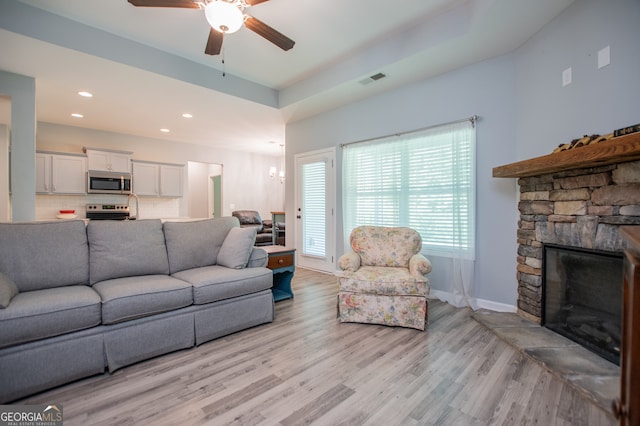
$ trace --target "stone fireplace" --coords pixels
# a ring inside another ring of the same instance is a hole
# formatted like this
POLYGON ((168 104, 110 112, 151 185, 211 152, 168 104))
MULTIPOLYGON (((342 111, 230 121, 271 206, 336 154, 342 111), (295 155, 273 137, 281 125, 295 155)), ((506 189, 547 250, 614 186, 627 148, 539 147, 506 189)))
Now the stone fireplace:
MULTIPOLYGON (((519 315, 540 324, 544 322, 545 316, 544 282, 545 246, 621 257, 626 245, 621 234, 621 226, 640 225, 640 132, 618 137, 599 143, 555 153, 494 168, 493 177, 518 178, 520 193, 518 207, 520 215, 517 232, 517 284, 518 288, 517 307, 519 315)), ((600 292, 603 296, 595 303, 603 305, 605 297, 611 297, 606 306, 620 305, 618 301, 605 289, 609 283, 621 290, 621 280, 617 277, 606 277, 604 289, 593 290, 593 282, 583 295, 600 292)), ((581 310, 590 304, 565 300, 581 294, 572 288, 569 295, 560 293, 556 296, 567 304, 563 309, 573 309, 577 303, 581 310)), ((592 270, 570 273, 583 278, 599 275, 592 270)), ((591 266, 593 262, 571 261, 571 267, 591 266)), ((557 266, 564 262, 560 267, 565 268, 570 265, 564 261, 555 260, 557 266)), ((551 275, 567 274, 565 270, 553 271, 551 275)))
POLYGON ((517 234, 518 242, 517 271, 518 289, 517 305, 520 314, 539 323, 541 322, 543 305, 542 288, 543 244, 548 244, 619 253, 625 249, 625 244, 619 230, 623 225, 640 225, 640 161, 577 169, 522 178, 518 182, 520 186, 519 219, 517 234))

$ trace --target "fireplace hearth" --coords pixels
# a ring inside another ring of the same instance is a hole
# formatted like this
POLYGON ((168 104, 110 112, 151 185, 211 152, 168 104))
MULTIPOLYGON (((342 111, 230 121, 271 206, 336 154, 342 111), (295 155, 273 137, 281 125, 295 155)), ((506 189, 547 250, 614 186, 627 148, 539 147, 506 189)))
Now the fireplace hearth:
POLYGON ((542 325, 580 344, 593 352, 618 365, 620 360, 621 322, 623 262, 622 253, 589 250, 549 244, 544 244, 543 278, 543 296, 542 325))

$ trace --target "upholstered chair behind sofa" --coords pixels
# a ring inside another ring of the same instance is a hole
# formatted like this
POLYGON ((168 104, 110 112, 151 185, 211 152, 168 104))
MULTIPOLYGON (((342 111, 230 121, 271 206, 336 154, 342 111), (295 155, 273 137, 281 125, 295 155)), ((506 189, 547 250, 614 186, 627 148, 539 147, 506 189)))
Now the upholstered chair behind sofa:
POLYGON ((237 210, 232 212, 232 216, 238 218, 241 227, 257 227, 256 241, 255 245, 258 246, 273 245, 273 225, 271 220, 262 220, 262 219, 258 211, 250 210, 237 210))
POLYGON ((429 293, 429 281, 426 276, 432 269, 430 261, 420 253, 422 242, 420 234, 415 230, 404 227, 391 227, 359 226, 350 233, 350 243, 352 250, 339 257, 337 274, 339 283, 338 304, 338 317, 341 322, 354 322, 406 327, 424 330, 427 323, 427 297, 429 293))

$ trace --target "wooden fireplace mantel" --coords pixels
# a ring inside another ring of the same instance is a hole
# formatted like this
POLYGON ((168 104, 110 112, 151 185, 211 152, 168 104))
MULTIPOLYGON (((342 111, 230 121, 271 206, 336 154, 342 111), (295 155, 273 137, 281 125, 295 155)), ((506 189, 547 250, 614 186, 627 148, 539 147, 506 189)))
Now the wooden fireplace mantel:
POLYGON ((493 168, 493 177, 514 178, 528 177, 568 170, 626 162, 640 159, 640 133, 629 134, 598 143, 509 164, 493 168))

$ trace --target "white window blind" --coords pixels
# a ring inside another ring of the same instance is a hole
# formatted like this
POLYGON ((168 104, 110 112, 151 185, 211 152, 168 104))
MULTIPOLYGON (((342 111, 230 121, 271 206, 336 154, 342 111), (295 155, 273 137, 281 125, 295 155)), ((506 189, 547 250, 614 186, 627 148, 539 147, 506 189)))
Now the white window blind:
POLYGON ((302 167, 302 189, 303 233, 304 237, 302 250, 304 254, 309 255, 323 257, 326 255, 326 237, 325 233, 326 223, 326 213, 325 187, 326 183, 325 174, 326 162, 305 163, 302 167))
POLYGON ((362 225, 395 226, 407 226, 415 229, 422 235, 424 252, 436 255, 474 258, 475 236, 474 220, 475 194, 475 128, 473 120, 433 127, 426 130, 359 143, 345 145, 343 153, 343 209, 345 242, 353 228, 362 225))

